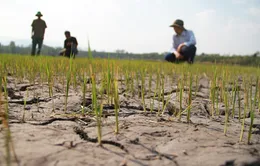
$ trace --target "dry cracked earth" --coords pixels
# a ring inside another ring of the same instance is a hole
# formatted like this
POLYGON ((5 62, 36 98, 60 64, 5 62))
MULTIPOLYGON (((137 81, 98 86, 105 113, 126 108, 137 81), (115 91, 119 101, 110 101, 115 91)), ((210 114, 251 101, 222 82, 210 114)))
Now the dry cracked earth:
MULTIPOLYGON (((250 121, 249 116, 246 116, 245 131, 243 142, 239 142, 241 126, 237 116, 229 119, 227 135, 223 134, 224 124, 224 103, 219 102, 220 116, 210 116, 211 103, 209 99, 209 81, 207 77, 200 77, 198 93, 193 95, 191 115, 191 122, 186 124, 186 113, 184 113, 180 121, 173 117, 174 111, 178 111, 179 105, 177 98, 177 86, 168 81, 165 86, 165 99, 170 98, 169 102, 162 116, 158 116, 157 112, 161 109, 162 102, 155 96, 154 106, 154 110, 150 111, 150 102, 152 98, 147 93, 145 97, 147 111, 144 112, 142 104, 138 94, 134 97, 125 91, 125 87, 121 85, 119 91, 120 104, 119 121, 119 134, 115 135, 115 125, 114 106, 105 104, 104 105, 102 124, 102 139, 104 143, 101 147, 96 144, 96 123, 95 118, 89 110, 91 109, 91 89, 89 83, 86 95, 86 103, 84 108, 87 113, 83 116, 81 115, 82 105, 82 98, 81 87, 70 88, 67 109, 64 113, 64 103, 65 93, 63 85, 57 83, 53 88, 54 94, 53 101, 49 96, 47 83, 42 85, 37 84, 33 85, 26 81, 18 81, 10 75, 7 80, 9 117, 13 146, 17 157, 18 163, 12 156, 12 165, 31 166, 82 166, 80 165, 99 166, 173 166, 260 166, 260 114, 256 113, 252 137, 252 144, 247 145, 247 138, 250 121), (26 97, 26 105, 24 108, 24 101, 26 97), (23 112, 25 116, 23 121, 23 112)), ((0 127, 0 165, 6 165, 5 160, 5 129, 0 127)), ((188 92, 184 92, 184 109, 186 105, 185 101, 188 92)), ((4 104, 1 110, 4 111, 4 104)), ((238 109, 236 106, 236 116, 238 109)), ((242 87, 240 92, 243 93, 242 87)), ((240 102, 243 103, 242 97, 240 102)))

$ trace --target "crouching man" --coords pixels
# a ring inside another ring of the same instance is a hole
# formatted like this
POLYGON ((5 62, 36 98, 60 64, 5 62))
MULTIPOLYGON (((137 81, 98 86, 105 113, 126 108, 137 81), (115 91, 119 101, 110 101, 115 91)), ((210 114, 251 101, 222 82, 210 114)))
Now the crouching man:
POLYGON ((71 36, 70 32, 69 31, 65 31, 65 35, 66 39, 64 42, 64 48, 60 53, 60 55, 67 56, 65 57, 71 58, 69 57, 75 58, 75 56, 78 52, 77 45, 78 47, 78 43, 76 38, 71 36))
POLYGON ((191 64, 194 62, 194 58, 196 53, 196 40, 193 32, 184 28, 184 22, 181 20, 177 19, 170 27, 174 27, 173 28, 176 34, 173 35, 173 45, 169 53, 165 56, 165 60, 169 62, 176 62, 185 61, 191 64))

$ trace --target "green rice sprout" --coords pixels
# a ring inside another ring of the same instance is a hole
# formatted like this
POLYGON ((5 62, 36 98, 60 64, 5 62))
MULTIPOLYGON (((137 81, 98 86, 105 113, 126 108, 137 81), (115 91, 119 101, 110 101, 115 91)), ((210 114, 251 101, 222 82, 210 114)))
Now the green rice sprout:
POLYGON ((217 87, 216 88, 217 83, 216 85, 217 79, 217 68, 213 69, 215 70, 214 73, 214 77, 213 81, 212 85, 213 83, 211 90, 212 88, 211 92, 212 102, 212 107, 211 112, 212 118, 214 116, 215 108, 216 89, 217 87))
POLYGON ((181 120, 181 117, 182 113, 181 115, 182 109, 182 104, 183 92, 183 88, 184 76, 182 73, 182 77, 180 82, 179 83, 179 97, 180 107, 178 120, 181 120))
POLYGON ((252 98, 253 94, 251 93, 253 93, 252 86, 252 76, 249 83, 250 85, 249 90, 249 94, 250 108, 250 113, 251 111, 252 109, 253 111, 253 102, 252 98))
POLYGON ((68 71, 66 79, 66 84, 65 99, 65 105, 64 110, 66 113, 67 110, 68 96, 70 84, 71 79, 71 75, 70 71, 68 71))
POLYGON ((134 72, 132 72, 131 75, 131 92, 133 98, 135 96, 134 83, 134 72))
POLYGON ((182 115, 188 111, 188 109, 191 109, 192 107, 192 105, 188 105, 186 109, 180 112, 179 112, 177 116, 180 117, 182 116, 180 115, 182 115))
POLYGON ((151 105, 150 110, 150 112, 153 112, 154 107, 154 103, 157 93, 157 91, 155 91, 153 96, 151 105))
POLYGON ((84 108, 86 104, 86 91, 87 77, 86 78, 84 71, 83 74, 83 79, 82 90, 82 94, 83 106, 81 112, 83 116, 85 114, 84 109, 84 108))
POLYGON ((75 69, 74 67, 72 71, 73 79, 73 85, 75 92, 77 89, 77 71, 76 73, 75 69))
POLYGON ((164 105, 162 112, 162 116, 163 115, 169 102, 171 98, 171 95, 169 95, 167 99, 165 104, 164 105))
POLYGON ((195 97, 197 96, 197 93, 199 89, 199 85, 198 80, 199 82, 198 75, 199 74, 196 74, 195 81, 196 84, 195 97))
POLYGON ((95 75, 94 75, 92 70, 93 70, 92 66, 91 64, 90 68, 92 87, 92 108, 95 114, 97 122, 97 130, 98 144, 101 145, 102 143, 102 120, 101 122, 102 114, 102 106, 100 107, 98 107, 97 95, 96 82, 95 75))
POLYGON ((107 96, 107 103, 109 104, 110 103, 110 99, 111 87, 111 76, 110 67, 109 58, 108 60, 108 64, 107 67, 108 65, 107 74, 107 90, 106 88, 107 96))
POLYGON ((49 95, 49 97, 52 97, 52 90, 51 79, 51 75, 48 63, 46 63, 46 71, 48 79, 49 95))
MULTIPOLYGON (((189 76, 189 90, 188 101, 188 105, 191 106, 192 102, 192 74, 190 71, 189 76)), ((187 109, 187 123, 191 122, 190 121, 191 113, 191 107, 187 109)))
POLYGON ((233 98, 233 102, 232 105, 233 103, 232 110, 232 118, 236 117, 235 116, 235 106, 236 102, 237 90, 237 82, 234 81, 233 88, 232 87, 232 92, 233 96, 232 94, 233 98))
POLYGON ((162 103, 162 111, 165 106, 165 100, 164 96, 165 88, 165 79, 166 79, 164 74, 162 72, 161 77, 161 91, 162 101, 161 99, 162 103))
POLYGON ((46 65, 46 70, 48 81, 49 92, 49 96, 52 100, 52 112, 56 111, 55 110, 54 100, 53 95, 53 80, 50 68, 47 62, 46 65))
POLYGON ((146 112, 145 96, 145 71, 146 73, 145 69, 143 72, 142 70, 141 77, 141 91, 142 103, 144 112, 146 112))
MULTIPOLYGON (((252 131, 253 126, 254 122, 255 114, 254 116, 255 109, 254 111, 255 107, 256 100, 256 96, 255 94, 254 101, 254 107, 252 107, 253 103, 252 98, 252 80, 251 78, 250 85, 250 125, 248 133, 248 144, 249 144, 251 143, 252 131)), ((258 76, 256 82, 257 84, 258 82, 258 76)), ((255 92, 256 94, 257 92, 257 87, 255 92)))
POLYGON ((222 77, 221 90, 220 96, 221 98, 220 97, 222 103, 224 101, 224 97, 225 93, 224 95, 225 87, 225 78, 226 74, 225 69, 222 74, 223 74, 222 77))
POLYGON ((213 81, 210 81, 210 86, 211 84, 210 91, 210 96, 209 97, 211 101, 211 116, 213 117, 214 116, 215 104, 215 90, 213 81))
MULTIPOLYGON (((113 89, 113 82, 115 78, 114 73, 114 63, 112 63, 111 77, 111 85, 113 89)), ((112 104, 114 101, 113 96, 113 92, 111 89, 111 98, 109 99, 111 99, 110 103, 112 104)))
POLYGON ((149 76, 149 82, 148 89, 150 90, 148 90, 150 101, 150 111, 152 107, 152 98, 151 94, 152 88, 152 73, 150 73, 149 76))
POLYGON ((118 118, 119 110, 120 109, 119 106, 119 102, 118 87, 117 75, 116 73, 116 78, 114 80, 114 96, 115 112, 116 123, 115 127, 116 125, 115 130, 115 134, 118 134, 119 132, 119 122, 118 118))
POLYGON ((229 93, 225 91, 224 97, 225 109, 225 121, 224 132, 225 136, 227 132, 227 128, 229 117, 229 109, 228 98, 228 94, 226 93, 229 93))
POLYGON ((244 112, 242 124, 241 129, 240 138, 240 142, 242 142, 244 134, 245 121, 248 107, 248 90, 245 82, 245 78, 244 80, 244 102, 245 100, 244 107, 244 112))
POLYGON ((254 122, 254 116, 255 118, 254 114, 254 110, 252 110, 254 109, 250 110, 250 125, 248 133, 248 144, 250 144, 251 143, 252 131, 253 126, 254 122))
POLYGON ((237 91, 238 101, 238 117, 240 123, 241 121, 241 103, 240 90, 237 91))
POLYGON ((126 85, 126 91, 129 92, 130 90, 130 78, 128 70, 125 71, 125 75, 126 79, 125 77, 126 85))
MULTIPOLYGON (((216 114, 219 116, 220 115, 219 108, 219 87, 217 87, 216 92, 216 106, 217 106, 216 110, 216 114)), ((217 81, 218 81, 218 80, 217 79, 217 81)))
MULTIPOLYGON (((259 83, 259 76, 257 76, 256 81, 256 82, 255 86, 256 84, 255 88, 256 86, 255 91, 254 95, 255 93, 254 98, 254 109, 253 107, 254 111, 257 104, 257 96, 259 89, 258 85, 259 83)), ((258 98, 258 100, 259 100, 259 99, 258 98)))

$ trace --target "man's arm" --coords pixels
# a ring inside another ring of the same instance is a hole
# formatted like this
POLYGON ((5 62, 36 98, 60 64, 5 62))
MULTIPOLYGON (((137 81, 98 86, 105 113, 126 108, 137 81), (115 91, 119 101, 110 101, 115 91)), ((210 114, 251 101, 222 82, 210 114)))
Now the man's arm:
POLYGON ((34 31, 34 27, 35 21, 33 21, 31 25, 32 26, 31 37, 33 37, 34 31))
POLYGON ((181 59, 182 57, 180 53, 179 53, 177 49, 178 47, 178 46, 175 40, 175 36, 173 36, 173 40, 172 47, 170 51, 170 53, 173 53, 176 57, 177 59, 181 59))
POLYGON ((189 39, 189 41, 182 43, 178 46, 177 51, 178 52, 180 53, 182 47, 185 46, 196 45, 196 40, 193 32, 192 31, 188 31, 189 39))
POLYGON ((44 25, 43 36, 43 38, 45 34, 45 30, 47 27, 46 22, 44 20, 44 25))
POLYGON ((45 32, 45 28, 43 31, 43 40, 44 38, 45 32))
POLYGON ((170 49, 170 53, 173 53, 177 51, 177 45, 175 41, 175 36, 173 36, 172 41, 173 41, 172 44, 172 48, 170 49))
POLYGON ((75 54, 79 53, 78 52, 78 48, 76 47, 78 47, 78 43, 76 37, 75 40, 75 54))
POLYGON ((44 25, 45 27, 43 28, 47 28, 47 25, 45 21, 44 20, 44 25))
POLYGON ((189 40, 189 41, 184 43, 184 45, 188 46, 192 45, 196 45, 196 39, 194 33, 192 31, 188 31, 189 33, 189 37, 190 35, 189 40))
POLYGON ((77 48, 78 44, 77 39, 75 37, 74 39, 75 41, 74 42, 77 48))
POLYGON ((64 48, 66 48, 66 39, 64 42, 64 48))

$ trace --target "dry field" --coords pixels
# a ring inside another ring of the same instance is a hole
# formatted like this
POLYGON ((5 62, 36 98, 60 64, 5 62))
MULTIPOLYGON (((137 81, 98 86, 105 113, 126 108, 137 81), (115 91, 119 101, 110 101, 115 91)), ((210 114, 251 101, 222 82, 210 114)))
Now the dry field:
POLYGON ((0 57, 0 165, 43 166, 79 166, 83 165, 126 166, 243 166, 260 166, 260 89, 260 68, 207 64, 173 64, 160 62, 102 59, 93 59, 90 52, 89 58, 71 60, 63 58, 2 55, 0 57))

